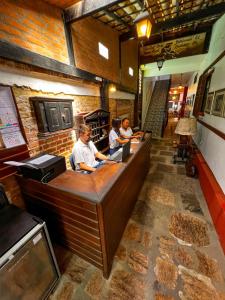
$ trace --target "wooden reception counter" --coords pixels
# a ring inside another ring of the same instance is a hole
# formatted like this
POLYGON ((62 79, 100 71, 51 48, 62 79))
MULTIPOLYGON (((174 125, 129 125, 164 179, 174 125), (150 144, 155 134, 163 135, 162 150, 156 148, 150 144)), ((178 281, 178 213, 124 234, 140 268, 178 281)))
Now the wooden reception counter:
POLYGON ((88 261, 103 271, 104 276, 108 278, 111 270, 113 259, 123 233, 136 201, 139 192, 149 168, 150 162, 150 136, 145 141, 138 144, 132 144, 132 148, 133 152, 125 163, 115 163, 103 166, 91 174, 82 174, 67 170, 47 184, 18 176, 18 180, 20 184, 28 210, 34 214, 46 220, 50 233, 54 238, 79 256, 88 261))

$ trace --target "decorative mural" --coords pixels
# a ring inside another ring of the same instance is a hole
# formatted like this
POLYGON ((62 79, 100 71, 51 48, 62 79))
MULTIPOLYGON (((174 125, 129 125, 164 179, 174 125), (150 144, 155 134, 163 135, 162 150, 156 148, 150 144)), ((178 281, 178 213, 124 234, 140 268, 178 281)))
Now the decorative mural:
POLYGON ((177 58, 186 56, 195 55, 199 54, 204 53, 206 35, 205 31, 204 33, 197 34, 168 41, 151 45, 148 45, 140 48, 142 59, 147 59, 149 63, 154 62, 161 58, 164 58, 165 60, 177 58))

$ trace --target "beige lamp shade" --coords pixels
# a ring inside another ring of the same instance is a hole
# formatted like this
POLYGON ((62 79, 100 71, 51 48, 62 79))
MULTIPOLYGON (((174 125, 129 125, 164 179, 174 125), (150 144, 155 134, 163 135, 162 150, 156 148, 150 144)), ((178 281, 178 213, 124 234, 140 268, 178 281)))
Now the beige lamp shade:
POLYGON ((197 123, 195 118, 181 118, 178 122, 175 130, 175 134, 184 135, 192 135, 192 136, 196 134, 197 132, 197 123))

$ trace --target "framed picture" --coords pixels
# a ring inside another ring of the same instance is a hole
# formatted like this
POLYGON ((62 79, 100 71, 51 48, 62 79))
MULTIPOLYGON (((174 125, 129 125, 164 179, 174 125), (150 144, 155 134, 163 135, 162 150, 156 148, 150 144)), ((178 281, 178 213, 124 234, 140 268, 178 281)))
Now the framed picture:
POLYGON ((219 90, 215 92, 214 101, 213 100, 212 110, 212 114, 218 116, 223 116, 224 109, 225 103, 225 89, 221 90, 219 90))
POLYGON ((210 113, 211 111, 213 101, 214 97, 214 92, 210 92, 212 93, 208 93, 205 105, 205 109, 203 110, 207 113, 210 113))

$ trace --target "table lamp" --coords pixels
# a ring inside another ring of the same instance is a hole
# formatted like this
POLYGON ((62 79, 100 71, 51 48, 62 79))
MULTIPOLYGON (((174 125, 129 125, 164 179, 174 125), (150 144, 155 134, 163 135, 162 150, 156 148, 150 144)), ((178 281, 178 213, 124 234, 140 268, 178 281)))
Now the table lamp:
POLYGON ((178 162, 177 161, 176 158, 181 156, 182 160, 181 160, 183 163, 188 156, 188 151, 191 157, 192 151, 192 139, 191 137, 195 135, 197 132, 197 122, 195 118, 181 118, 178 122, 174 133, 180 135, 179 143, 177 146, 177 154, 174 155, 174 163, 178 162))

